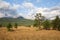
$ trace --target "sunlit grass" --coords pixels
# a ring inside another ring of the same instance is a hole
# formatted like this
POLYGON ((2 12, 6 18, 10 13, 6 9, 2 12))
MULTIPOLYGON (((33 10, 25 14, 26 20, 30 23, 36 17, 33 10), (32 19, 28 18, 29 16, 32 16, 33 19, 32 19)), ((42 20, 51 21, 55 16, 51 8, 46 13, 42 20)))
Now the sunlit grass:
POLYGON ((7 29, 3 27, 4 28, 0 28, 0 40, 60 40, 60 31, 52 30, 40 30, 36 31, 37 28, 30 27, 26 27, 22 26, 20 27, 18 27, 18 29, 13 28, 14 31, 7 31, 7 29))

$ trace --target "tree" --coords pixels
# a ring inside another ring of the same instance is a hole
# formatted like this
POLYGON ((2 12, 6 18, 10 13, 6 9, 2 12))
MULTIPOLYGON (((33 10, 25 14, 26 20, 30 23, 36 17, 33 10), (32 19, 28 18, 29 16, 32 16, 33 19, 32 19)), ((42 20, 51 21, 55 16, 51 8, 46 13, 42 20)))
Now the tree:
POLYGON ((35 17, 34 24, 34 26, 39 27, 39 30, 41 28, 42 18, 42 17, 41 13, 37 13, 35 17))
MULTIPOLYGON (((58 30, 60 31, 60 23, 59 23, 58 30)), ((60 22, 60 21, 59 21, 60 22)))
POLYGON ((15 23, 15 27, 17 30, 18 25, 19 24, 15 23))
POLYGON ((50 28, 50 21, 49 20, 45 20, 43 23, 44 29, 49 30, 50 28))
POLYGON ((59 30, 60 28, 60 21, 59 16, 55 16, 57 17, 52 21, 54 31, 55 30, 59 30))
POLYGON ((0 27, 2 27, 2 24, 0 24, 0 27))
POLYGON ((8 31, 11 31, 12 26, 10 22, 7 26, 8 31))

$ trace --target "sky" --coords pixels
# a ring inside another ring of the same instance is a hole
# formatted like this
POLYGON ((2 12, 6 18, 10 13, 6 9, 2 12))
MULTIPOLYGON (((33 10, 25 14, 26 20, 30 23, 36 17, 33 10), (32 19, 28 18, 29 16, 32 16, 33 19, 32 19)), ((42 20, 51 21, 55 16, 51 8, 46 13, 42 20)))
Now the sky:
POLYGON ((0 0, 0 18, 3 17, 11 17, 15 18, 21 16, 22 16, 27 19, 34 19, 34 16, 37 14, 35 13, 40 13, 47 18, 54 17, 52 16, 60 15, 60 0, 0 0))

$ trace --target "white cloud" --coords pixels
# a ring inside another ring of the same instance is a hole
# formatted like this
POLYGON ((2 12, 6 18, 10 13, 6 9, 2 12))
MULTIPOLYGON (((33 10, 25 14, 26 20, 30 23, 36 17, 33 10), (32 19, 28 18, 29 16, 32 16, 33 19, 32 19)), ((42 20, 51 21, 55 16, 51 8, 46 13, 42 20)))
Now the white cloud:
MULTIPOLYGON (((30 2, 25 2, 21 4, 13 4, 12 6, 10 3, 4 1, 0 1, 0 8, 3 8, 2 11, 5 8, 5 14, 4 14, 4 11, 2 13, 0 9, 0 17, 4 17, 6 13, 8 16, 11 16, 15 18, 15 17, 22 16, 28 19, 34 19, 34 17, 36 13, 42 13, 42 15, 44 15, 45 17, 49 18, 49 17, 53 17, 53 16, 60 15, 60 7, 57 6, 57 7, 52 7, 52 8, 42 8, 42 7, 37 7, 33 3, 30 3, 30 2), (19 13, 15 13, 17 9, 17 11, 20 11, 19 13), (24 12, 21 12, 21 10, 24 12), (6 10, 8 10, 6 11, 6 10), (21 8, 21 9, 20 8, 21 8), (20 9, 20 10, 19 10, 20 9), (24 11, 23 11, 24 10, 24 11)), ((40 1, 40 0, 37 0, 40 1)))
POLYGON ((25 3, 21 3, 23 4, 21 5, 23 10, 25 10, 25 12, 23 11, 25 13, 19 13, 23 15, 22 16, 28 19, 34 19, 34 15, 37 13, 43 13, 41 14, 48 18, 51 17, 56 16, 58 14, 59 16, 60 12, 60 7, 56 7, 48 8, 37 7, 31 3, 29 2, 23 2, 25 3))
POLYGON ((59 15, 60 15, 60 7, 51 7, 53 8, 49 8, 43 11, 45 14, 43 15, 47 17, 45 18, 49 18, 52 19, 54 16, 59 15))
POLYGON ((15 9, 15 10, 19 8, 21 6, 18 4, 12 4, 12 5, 8 2, 4 1, 0 1, 0 8, 6 8, 15 9))
POLYGON ((4 14, 0 12, 0 18, 6 16, 4 14))
POLYGON ((15 4, 11 5, 11 4, 5 1, 0 1, 0 17, 9 16, 9 17, 13 17, 17 15, 16 10, 21 6, 19 4, 15 4))
POLYGON ((0 0, 0 1, 4 1, 2 0, 0 0))
POLYGON ((21 5, 25 8, 33 8, 35 6, 31 3, 29 2, 25 2, 21 5))
POLYGON ((13 4, 13 6, 11 6, 11 9, 15 9, 15 10, 20 8, 20 5, 18 4, 13 4))
POLYGON ((0 1, 0 8, 7 8, 11 5, 9 3, 4 1, 0 1))

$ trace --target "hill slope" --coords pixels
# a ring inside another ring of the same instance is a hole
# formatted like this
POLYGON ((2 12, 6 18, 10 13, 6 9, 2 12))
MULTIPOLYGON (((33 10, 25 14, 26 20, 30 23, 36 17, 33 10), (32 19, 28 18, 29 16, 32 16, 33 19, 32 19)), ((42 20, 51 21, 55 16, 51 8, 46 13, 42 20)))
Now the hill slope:
POLYGON ((1 23, 4 27, 5 26, 9 23, 12 23, 13 26, 15 22, 16 23, 19 25, 26 25, 24 26, 32 25, 33 24, 33 20, 23 18, 22 16, 21 16, 17 18, 7 17, 0 18, 0 25, 1 23))

